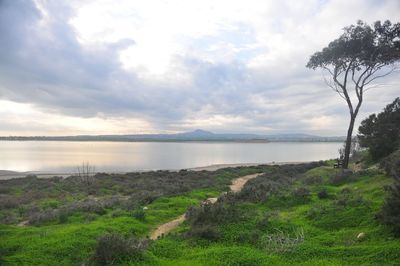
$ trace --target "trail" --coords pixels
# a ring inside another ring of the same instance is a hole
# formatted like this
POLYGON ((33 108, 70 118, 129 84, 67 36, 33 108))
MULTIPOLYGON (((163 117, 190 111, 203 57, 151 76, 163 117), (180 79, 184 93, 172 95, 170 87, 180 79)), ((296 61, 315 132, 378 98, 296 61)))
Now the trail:
MULTIPOLYGON (((177 227, 182 223, 185 221, 185 214, 183 214, 175 219, 161 225, 157 227, 157 229, 151 233, 150 238, 150 239, 155 240, 164 235, 168 233, 177 227)), ((233 180, 231 185, 230 186, 230 190, 233 192, 237 192, 241 191, 245 184, 250 180, 256 177, 262 173, 256 173, 258 174, 253 174, 240 177, 237 178, 233 180)), ((219 199, 215 197, 211 197, 204 201, 207 202, 214 203, 219 199)))

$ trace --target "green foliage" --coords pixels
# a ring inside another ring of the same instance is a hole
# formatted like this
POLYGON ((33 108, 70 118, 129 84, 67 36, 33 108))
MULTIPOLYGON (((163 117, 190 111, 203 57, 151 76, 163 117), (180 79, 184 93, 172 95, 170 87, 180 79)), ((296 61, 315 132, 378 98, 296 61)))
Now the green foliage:
POLYGON ((390 186, 387 187, 389 194, 385 201, 381 211, 378 216, 382 222, 390 226, 397 237, 400 237, 400 150, 398 150, 386 158, 383 165, 388 174, 390 174, 394 179, 394 183, 390 186))
POLYGON ((306 202, 310 197, 310 190, 308 188, 304 187, 298 187, 300 188, 296 188, 293 192, 293 196, 299 201, 302 202, 306 202))
POLYGON ((133 216, 137 219, 143 221, 145 220, 145 215, 146 215, 144 210, 142 209, 144 208, 140 208, 136 209, 133 213, 133 216))
MULTIPOLYGON (((196 208, 198 219, 188 221, 180 226, 177 230, 143 249, 133 249, 130 240, 133 235, 136 243, 151 232, 158 225, 174 219, 184 213, 189 206, 198 206, 205 198, 218 196, 221 191, 214 187, 198 189, 175 195, 158 197, 146 206, 146 219, 142 221, 134 218, 132 214, 134 209, 127 209, 120 203, 108 204, 104 215, 99 215, 92 212, 79 212, 69 215, 67 223, 59 224, 58 222, 34 226, 19 227, 7 225, 0 225, 0 259, 2 265, 54 265, 55 260, 59 265, 105 264, 122 265, 250 265, 396 265, 400 259, 400 242, 394 238, 388 227, 381 225, 376 221, 375 216, 384 202, 385 193, 383 187, 392 183, 390 179, 378 171, 365 171, 354 175, 351 182, 336 185, 332 185, 329 179, 335 172, 332 166, 302 167, 266 167, 262 169, 267 173, 245 184, 257 192, 267 189, 258 187, 273 180, 275 185, 280 183, 279 178, 283 177, 285 186, 281 187, 263 201, 256 201, 251 197, 232 194, 225 201, 221 200, 217 207, 208 209, 196 208), (293 192, 299 188, 305 188, 310 192, 307 201, 299 203, 293 192), (318 176, 323 179, 309 184, 304 180, 311 176, 318 176), (319 199, 318 192, 326 190, 330 197, 319 199), (357 237, 362 231, 366 237, 360 242, 357 237), (86 221, 87 215, 94 215, 97 219, 86 221)), ((239 171, 233 170, 228 174, 224 173, 223 180, 229 180, 228 176, 234 177, 239 171)))
POLYGON ((318 198, 321 199, 326 199, 330 197, 330 196, 327 190, 325 188, 323 189, 317 193, 318 198))
POLYGON ((139 259, 143 259, 144 252, 147 248, 150 242, 149 240, 143 240, 132 237, 126 239, 120 235, 114 234, 108 234, 102 236, 98 238, 95 250, 95 254, 93 255, 92 259, 96 264, 101 265, 115 265, 120 263, 125 260, 139 259))
POLYGON ((214 172, 202 171, 181 171, 177 172, 161 171, 156 171, 141 173, 115 174, 97 174, 93 179, 90 189, 90 196, 86 188, 82 188, 79 177, 72 176, 65 179, 56 177, 44 179, 33 176, 9 180, 0 180, 0 223, 9 224, 25 221, 38 226, 58 222, 65 223, 69 216, 79 215, 79 213, 92 213, 98 215, 106 215, 109 210, 121 209, 134 212, 143 206, 151 203, 160 197, 179 195, 198 189, 210 189, 214 191, 225 191, 232 178, 243 174, 259 172, 262 167, 233 168, 223 169, 214 172))
POLYGON ((396 98, 392 103, 387 105, 382 112, 377 115, 373 114, 361 122, 358 136, 361 146, 368 148, 373 160, 377 160, 389 155, 390 154, 400 147, 400 98, 396 98))
POLYGON ((371 26, 359 20, 356 25, 352 25, 344 29, 344 33, 337 39, 333 41, 325 48, 320 52, 315 53, 308 62, 307 67, 312 68, 321 67, 329 65, 336 65, 341 69, 346 70, 348 66, 357 71, 362 71, 362 67, 376 68, 380 64, 385 65, 392 64, 400 59, 400 55, 399 51, 400 45, 400 41, 398 40, 400 24, 399 23, 392 25, 390 21, 386 21, 382 24, 379 20, 371 26))

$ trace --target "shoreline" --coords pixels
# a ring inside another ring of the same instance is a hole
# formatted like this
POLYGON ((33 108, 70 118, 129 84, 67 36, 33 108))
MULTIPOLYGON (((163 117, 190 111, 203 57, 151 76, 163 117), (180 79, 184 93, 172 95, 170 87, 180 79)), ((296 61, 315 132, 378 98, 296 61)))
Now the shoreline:
MULTIPOLYGON (((144 170, 126 171, 122 172, 116 171, 110 171, 105 173, 114 174, 125 174, 131 172, 139 172, 162 171, 167 171, 176 172, 181 170, 194 171, 216 171, 220 169, 226 168, 245 167, 257 166, 262 165, 276 165, 295 164, 306 163, 311 161, 306 161, 280 162, 276 162, 272 162, 260 163, 243 163, 221 164, 213 164, 205 166, 177 169, 160 169, 144 170)), ((50 178, 54 176, 57 176, 65 178, 70 176, 76 174, 75 172, 59 172, 37 171, 24 171, 0 170, 0 180, 7 180, 17 178, 23 178, 29 175, 35 175, 39 178, 50 178)))

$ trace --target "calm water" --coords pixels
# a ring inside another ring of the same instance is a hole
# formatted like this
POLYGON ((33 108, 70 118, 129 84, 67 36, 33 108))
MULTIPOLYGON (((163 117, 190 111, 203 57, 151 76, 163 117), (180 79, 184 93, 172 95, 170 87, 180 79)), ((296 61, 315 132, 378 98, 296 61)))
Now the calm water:
POLYGON ((16 142, 0 141, 0 170, 27 171, 74 172, 77 166, 85 161, 96 167, 96 171, 125 171, 159 169, 175 169, 188 168, 218 164, 251 163, 258 163, 300 161, 308 161, 334 158, 338 156, 338 150, 342 143, 232 143, 182 142, 178 143, 140 142, 74 142, 26 141, 16 142))

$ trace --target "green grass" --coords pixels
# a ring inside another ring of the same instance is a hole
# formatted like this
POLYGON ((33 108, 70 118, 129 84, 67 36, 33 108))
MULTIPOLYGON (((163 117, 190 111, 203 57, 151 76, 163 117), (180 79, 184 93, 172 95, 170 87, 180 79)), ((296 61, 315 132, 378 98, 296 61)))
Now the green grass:
POLYGON ((147 206, 145 218, 143 221, 134 218, 131 212, 122 212, 122 216, 118 217, 112 217, 112 211, 102 216, 98 216, 96 220, 84 224, 82 215, 74 217, 69 217, 67 224, 54 224, 37 227, 32 226, 22 227, 4 225, 0 225, 0 250, 5 264, 16 265, 54 265, 53 262, 56 261, 61 265, 74 265, 86 260, 92 254, 97 238, 107 232, 119 233, 125 235, 133 235, 145 237, 152 230, 158 225, 168 221, 184 213, 190 205, 198 205, 200 202, 208 197, 217 196, 220 192, 210 189, 204 189, 202 190, 196 190, 179 196, 159 198, 147 206))
POLYGON ((264 203, 244 203, 237 206, 250 214, 245 221, 220 225, 219 230, 222 235, 218 241, 214 242, 168 237, 156 242, 148 252, 156 265, 397 265, 400 260, 400 240, 392 237, 389 229, 379 224, 375 219, 375 215, 379 210, 385 196, 383 186, 389 184, 392 180, 379 173, 375 173, 359 176, 355 181, 338 186, 329 184, 329 176, 334 170, 328 167, 320 167, 310 171, 305 175, 321 175, 325 181, 321 184, 308 186, 312 192, 310 200, 304 203, 293 206, 276 198, 264 203), (278 252, 251 242, 251 234, 271 234, 276 229, 286 232, 292 232, 297 228, 304 229, 305 241, 287 252, 278 252), (341 208, 336 208, 335 199, 319 199, 315 194, 322 188, 326 188, 331 194, 335 195, 346 188, 363 198, 362 203, 356 206, 348 206, 341 208), (311 219, 307 217, 307 213, 311 208, 322 205, 327 207, 327 212, 317 218, 311 219), (257 223, 266 212, 278 211, 278 215, 271 218, 266 226, 260 228, 257 223), (357 235, 362 232, 367 236, 363 241, 357 240, 357 235))
MULTIPOLYGON (((236 205, 245 215, 241 222, 222 223, 217 226, 221 237, 216 241, 210 241, 199 239, 185 238, 184 233, 190 228, 185 222, 174 233, 152 243, 149 249, 145 252, 144 259, 139 261, 126 261, 126 265, 245 265, 253 266, 262 265, 399 265, 400 257, 400 240, 394 238, 388 228, 378 223, 375 217, 385 198, 384 186, 391 183, 391 179, 376 171, 367 172, 341 185, 330 184, 330 176, 334 170, 330 165, 309 170, 304 176, 322 176, 322 183, 306 186, 312 192, 308 200, 297 202, 293 199, 293 195, 288 191, 279 196, 273 196, 264 203, 241 202, 236 205), (293 235, 297 229, 303 229, 305 238, 303 242, 283 252, 276 251, 261 241, 259 237, 273 234, 278 230, 293 235), (347 206, 339 205, 338 200, 343 189, 350 189, 351 196, 347 206), (316 194, 325 188, 332 197, 326 199, 319 199, 316 194), (362 232, 366 234, 366 238, 361 241, 357 239, 357 235, 362 232), (266 222, 262 222, 266 214, 271 214, 266 222), (309 215, 312 210, 316 210, 313 215, 309 215)), ((148 204, 144 220, 135 219, 131 211, 121 211, 116 214, 114 210, 107 210, 106 214, 96 216, 94 220, 88 221, 85 213, 78 213, 68 218, 67 222, 63 224, 56 223, 37 227, 33 226, 21 227, 0 224, 0 264, 9 265, 55 265, 78 265, 87 261, 93 253, 98 237, 108 232, 118 233, 127 236, 135 235, 139 237, 145 237, 160 224, 173 219, 184 213, 189 205, 197 205, 206 198, 218 196, 222 191, 214 188, 196 190, 173 197, 161 197, 148 204)), ((216 177, 222 184, 233 177, 228 171, 216 177)), ((58 204, 57 200, 47 199, 41 203, 43 207, 52 208, 58 204)), ((242 168, 239 174, 249 174, 259 170, 242 168)), ((293 187, 305 186, 300 179, 293 187)))

